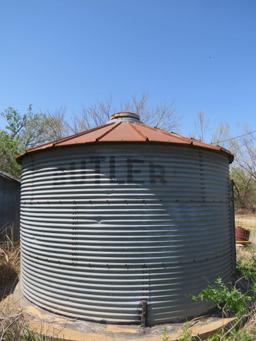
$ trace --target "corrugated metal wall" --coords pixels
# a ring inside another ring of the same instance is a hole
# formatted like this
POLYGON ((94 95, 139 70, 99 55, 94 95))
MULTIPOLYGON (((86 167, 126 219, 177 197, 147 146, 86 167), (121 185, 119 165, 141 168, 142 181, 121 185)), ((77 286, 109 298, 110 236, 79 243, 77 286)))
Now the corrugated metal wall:
POLYGON ((25 296, 37 305, 57 313, 76 318, 117 323, 141 323, 141 301, 147 301, 147 321, 149 325, 182 319, 203 313, 209 308, 202 303, 192 302, 191 295, 197 293, 220 275, 225 281, 230 281, 234 262, 234 243, 229 181, 229 163, 225 156, 213 152, 173 146, 128 144, 124 145, 107 145, 81 147, 37 153, 28 156, 23 160, 21 218, 22 260, 22 285, 25 296))
POLYGON ((5 236, 7 234, 15 240, 19 239, 19 223, 20 201, 20 185, 19 181, 15 180, 0 172, 0 239, 3 239, 5 236))

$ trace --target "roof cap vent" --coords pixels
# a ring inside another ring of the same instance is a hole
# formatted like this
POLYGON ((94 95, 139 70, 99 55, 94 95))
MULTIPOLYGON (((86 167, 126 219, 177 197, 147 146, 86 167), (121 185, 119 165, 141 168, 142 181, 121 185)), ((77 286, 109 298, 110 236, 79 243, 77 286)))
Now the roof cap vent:
POLYGON ((140 118, 139 114, 134 113, 130 112, 117 112, 119 113, 114 113, 111 117, 110 122, 130 121, 133 122, 140 122, 140 118))

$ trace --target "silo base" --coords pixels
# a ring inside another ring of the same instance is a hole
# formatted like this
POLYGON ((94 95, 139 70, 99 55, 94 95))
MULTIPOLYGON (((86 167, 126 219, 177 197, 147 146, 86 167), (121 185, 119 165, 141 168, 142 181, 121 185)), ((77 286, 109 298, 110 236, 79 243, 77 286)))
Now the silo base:
POLYGON ((152 327, 143 328, 139 326, 104 324, 95 323, 66 318, 49 312, 36 306, 23 297, 18 284, 13 294, 6 298, 12 301, 15 305, 19 304, 28 328, 32 331, 38 334, 63 340, 82 341, 125 341, 129 340, 134 341, 159 341, 163 340, 163 335, 168 335, 168 341, 178 341, 184 333, 184 330, 188 330, 192 336, 198 336, 202 339, 206 339, 210 335, 219 330, 224 328, 228 328, 235 318, 221 318, 205 316, 193 319, 184 323, 176 323, 159 325, 152 327))

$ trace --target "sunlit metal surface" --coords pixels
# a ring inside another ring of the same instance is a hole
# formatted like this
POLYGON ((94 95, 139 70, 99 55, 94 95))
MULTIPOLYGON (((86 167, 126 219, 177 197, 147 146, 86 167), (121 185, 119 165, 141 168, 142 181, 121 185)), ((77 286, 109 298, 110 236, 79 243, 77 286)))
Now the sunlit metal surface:
POLYGON ((231 278, 234 261, 233 223, 230 196, 229 175, 229 159, 224 155, 205 150, 174 146, 133 144, 101 145, 79 146, 30 154, 23 158, 21 219, 22 259, 22 285, 25 296, 35 304, 51 311, 71 317, 102 322, 125 323, 141 323, 141 301, 147 301, 147 321, 149 325, 178 320, 204 313, 210 306, 192 301, 191 295, 197 293, 218 276, 229 282, 231 278))

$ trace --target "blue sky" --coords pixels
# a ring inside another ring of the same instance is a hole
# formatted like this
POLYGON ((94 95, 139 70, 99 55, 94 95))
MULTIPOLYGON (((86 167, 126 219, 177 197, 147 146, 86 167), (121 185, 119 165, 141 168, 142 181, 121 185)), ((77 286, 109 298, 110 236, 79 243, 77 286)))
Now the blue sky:
POLYGON ((0 6, 0 110, 12 105, 21 111, 32 103, 35 110, 46 110, 53 111, 62 106, 66 107, 67 115, 81 111, 83 107, 111 97, 116 106, 131 97, 147 93, 152 104, 173 102, 177 113, 181 117, 182 133, 190 134, 197 112, 204 111, 213 122, 228 121, 233 127, 234 134, 239 132, 238 122, 245 122, 255 130, 256 94, 256 3, 252 0, 135 0, 124 1, 118 0, 2 0, 0 6))

